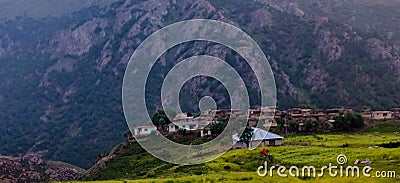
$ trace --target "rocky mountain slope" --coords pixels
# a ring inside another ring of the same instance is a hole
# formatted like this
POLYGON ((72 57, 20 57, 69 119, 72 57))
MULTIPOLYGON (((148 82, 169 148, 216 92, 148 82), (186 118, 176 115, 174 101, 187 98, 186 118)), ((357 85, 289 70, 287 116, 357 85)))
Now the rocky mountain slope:
POLYGON ((0 182, 4 183, 25 182, 30 182, 28 183, 37 182, 62 181, 66 181, 77 180, 83 177, 84 173, 82 169, 69 165, 62 163, 57 162, 45 161, 42 159, 41 154, 29 153, 21 157, 14 157, 0 156, 0 182))
MULTIPOLYGON (((0 144, 6 144, 0 148, 0 153, 10 155, 34 151, 49 150, 45 158, 64 161, 87 168, 95 161, 97 156, 105 153, 122 139, 127 127, 123 116, 121 102, 121 88, 124 71, 130 56, 138 45, 149 35, 163 27, 177 21, 199 18, 215 19, 230 23, 240 27, 252 36, 263 49, 269 60, 275 75, 278 93, 278 105, 282 108, 304 105, 324 108, 341 106, 359 108, 365 105, 378 109, 385 109, 399 106, 400 43, 399 32, 396 25, 399 19, 398 4, 394 1, 344 1, 340 0, 320 1, 295 1, 261 0, 244 1, 234 0, 149 0, 143 1, 121 0, 105 6, 97 6, 96 2, 79 4, 80 10, 73 11, 67 8, 63 14, 55 16, 34 17, 29 14, 9 19, 0 19, 0 109, 0 144)), ((162 79, 173 65, 182 60, 191 56, 205 54, 215 56, 227 61, 242 75, 253 99, 253 106, 257 106, 257 85, 253 80, 253 74, 236 53, 221 45, 200 41, 177 45, 161 57, 152 71, 152 76, 149 80, 147 102, 151 112, 160 107, 159 93, 162 79)), ((195 78, 186 83, 182 91, 182 105, 186 111, 198 110, 197 103, 201 96, 212 95, 220 107, 226 107, 230 104, 225 91, 219 83, 205 84, 208 78, 195 78)))

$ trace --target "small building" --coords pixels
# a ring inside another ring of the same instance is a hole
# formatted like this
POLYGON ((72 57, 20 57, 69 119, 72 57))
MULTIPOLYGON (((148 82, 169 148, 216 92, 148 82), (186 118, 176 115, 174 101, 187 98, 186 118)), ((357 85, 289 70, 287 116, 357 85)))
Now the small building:
MULTIPOLYGON (((258 128, 252 127, 253 132, 254 134, 249 143, 250 147, 254 147, 263 146, 261 147, 268 146, 278 146, 283 145, 283 137, 268 131, 258 128)), ((247 148, 247 144, 241 140, 237 133, 236 134, 232 136, 233 142, 233 147, 234 149, 247 148)))
POLYGON ((329 129, 333 129, 335 126, 336 121, 334 120, 328 120, 326 124, 327 124, 329 129))
POLYGON ((184 129, 190 131, 196 130, 198 129, 198 125, 197 123, 192 121, 193 122, 174 122, 168 125, 168 131, 171 132, 176 132, 180 129, 184 129))
POLYGON ((400 108, 394 108, 391 110, 393 114, 392 114, 394 119, 400 119, 400 108))
POLYGON ((177 114, 173 120, 174 121, 185 122, 190 121, 194 118, 191 114, 187 113, 180 113, 178 114, 177 114))
POLYGON ((325 122, 327 119, 328 121, 328 119, 327 115, 326 115, 324 110, 320 109, 316 109, 318 110, 313 111, 312 115, 310 116, 312 116, 312 120, 314 120, 320 122, 325 122))
POLYGON ((184 129, 188 131, 191 131, 202 130, 210 123, 209 121, 199 120, 196 118, 191 119, 193 120, 183 122, 179 121, 173 122, 168 125, 168 131, 171 132, 176 132, 180 129, 184 129))
POLYGON ((365 119, 372 119, 372 113, 371 109, 365 109, 361 112, 361 116, 365 119))
POLYGON ((154 126, 137 126, 139 127, 135 127, 134 130, 134 135, 137 136, 148 135, 155 131, 157 131, 157 128, 154 126))
POLYGON ((286 112, 287 119, 295 121, 301 123, 299 122, 304 122, 304 121, 312 118, 312 109, 294 108, 290 109, 286 112))
POLYGON ((372 111, 371 118, 371 119, 376 120, 381 120, 392 119, 393 117, 393 112, 389 111, 372 111))
POLYGON ((353 110, 352 109, 340 108, 332 108, 334 109, 329 109, 328 108, 327 113, 330 119, 334 119, 333 118, 338 116, 342 116, 348 113, 353 112, 353 110))

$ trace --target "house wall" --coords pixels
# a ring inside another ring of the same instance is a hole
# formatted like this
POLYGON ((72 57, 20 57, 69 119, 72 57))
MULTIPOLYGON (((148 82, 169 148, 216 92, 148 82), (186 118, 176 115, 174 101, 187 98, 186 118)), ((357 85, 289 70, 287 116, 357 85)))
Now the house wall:
POLYGON ((176 132, 180 129, 193 130, 198 130, 198 124, 183 124, 185 125, 181 125, 175 126, 171 125, 168 127, 168 131, 171 132, 176 132))
MULTIPOLYGON (((271 140, 274 142, 272 143, 268 140, 263 141, 265 142, 259 141, 252 141, 250 144, 250 146, 254 148, 255 147, 262 147, 263 145, 266 146, 279 146, 283 145, 283 140, 271 140)), ((234 149, 247 148, 249 147, 246 144, 246 143, 239 141, 240 142, 235 142, 233 146, 234 149)))
POLYGON ((283 140, 281 139, 279 140, 275 140, 275 144, 276 146, 280 146, 283 145, 283 140))
POLYGON ((370 112, 365 112, 361 113, 361 116, 365 119, 371 119, 372 117, 372 113, 370 112))
POLYGON ((147 135, 151 134, 151 132, 158 130, 154 127, 149 127, 147 128, 135 128, 134 130, 134 134, 137 135, 147 135))
POLYGON ((169 131, 170 132, 174 132, 178 130, 179 129, 175 126, 171 126, 173 125, 169 126, 168 132, 169 131))
POLYGON ((392 119, 392 112, 373 112, 372 115, 372 119, 377 120, 392 119))
POLYGON ((262 146, 261 142, 262 144, 262 141, 253 141, 250 143, 251 147, 258 147, 262 146))
POLYGON ((246 148, 247 147, 245 143, 238 141, 234 143, 233 148, 236 149, 246 148))

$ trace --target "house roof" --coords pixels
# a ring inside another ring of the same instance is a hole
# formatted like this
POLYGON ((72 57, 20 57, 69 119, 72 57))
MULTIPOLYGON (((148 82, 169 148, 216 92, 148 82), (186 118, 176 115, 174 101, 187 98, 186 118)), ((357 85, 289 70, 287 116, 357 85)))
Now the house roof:
MULTIPOLYGON (((272 140, 283 139, 283 137, 268 131, 258 128, 251 127, 254 133, 252 138, 251 141, 269 140, 272 140)), ((236 141, 240 141, 240 136, 239 138, 238 134, 234 134, 236 135, 232 135, 232 139, 236 141)))
POLYGON ((136 127, 135 128, 135 129, 139 129, 148 128, 157 128, 154 126, 138 126, 136 127))

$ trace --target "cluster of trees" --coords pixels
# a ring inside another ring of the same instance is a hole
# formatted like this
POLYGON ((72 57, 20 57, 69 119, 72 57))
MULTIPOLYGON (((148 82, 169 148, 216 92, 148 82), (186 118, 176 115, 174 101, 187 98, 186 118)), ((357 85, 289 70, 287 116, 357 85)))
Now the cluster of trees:
POLYGON ((211 126, 210 130, 212 134, 217 136, 217 135, 221 134, 224 130, 228 123, 228 121, 223 119, 219 119, 217 123, 211 126))
POLYGON ((364 121, 363 117, 359 114, 351 112, 342 115, 334 117, 335 123, 335 129, 342 131, 348 131, 361 128, 364 127, 364 121))
POLYGON ((169 124, 171 123, 171 122, 164 110, 159 110, 155 112, 152 118, 152 120, 153 124, 159 128, 161 128, 163 130, 167 129, 169 124))

